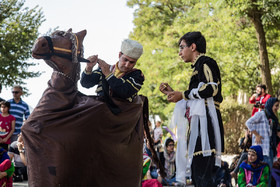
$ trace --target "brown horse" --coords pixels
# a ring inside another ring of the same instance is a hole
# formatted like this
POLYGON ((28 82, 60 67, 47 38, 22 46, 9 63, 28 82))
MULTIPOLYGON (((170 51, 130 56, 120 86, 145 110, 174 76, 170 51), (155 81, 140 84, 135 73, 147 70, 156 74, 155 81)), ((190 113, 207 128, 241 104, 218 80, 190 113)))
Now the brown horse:
POLYGON ((26 149, 26 154, 28 162, 29 186, 33 187, 68 186, 125 187, 136 187, 141 185, 142 162, 143 134, 143 98, 139 96, 136 97, 134 102, 130 103, 122 100, 113 99, 114 103, 121 109, 121 113, 114 115, 109 109, 107 105, 96 96, 87 96, 79 92, 77 88, 77 83, 80 73, 80 61, 87 61, 82 58, 83 50, 82 43, 87 31, 85 30, 74 34, 70 29, 68 32, 58 31, 54 32, 50 37, 40 37, 35 44, 32 51, 32 56, 37 59, 44 59, 46 63, 54 69, 52 76, 48 83, 48 87, 45 91, 36 107, 22 128, 22 132, 26 149))

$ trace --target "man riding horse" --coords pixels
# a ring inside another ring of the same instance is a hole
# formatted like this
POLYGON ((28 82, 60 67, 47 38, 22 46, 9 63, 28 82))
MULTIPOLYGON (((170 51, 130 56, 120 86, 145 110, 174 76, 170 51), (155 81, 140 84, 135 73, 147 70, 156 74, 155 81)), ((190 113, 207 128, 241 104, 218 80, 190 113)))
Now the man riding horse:
MULTIPOLYGON (((44 59, 46 63, 54 69, 51 79, 48 83, 48 86, 38 104, 22 128, 22 132, 26 150, 26 155, 28 160, 29 186, 38 186, 42 187, 59 186, 99 186, 103 187, 112 186, 128 187, 135 186, 141 186, 142 160, 143 136, 143 122, 147 123, 148 111, 144 110, 147 105, 147 100, 145 97, 137 96, 136 92, 131 95, 134 99, 128 100, 118 97, 116 98, 111 96, 111 90, 113 90, 113 96, 118 93, 114 91, 114 84, 111 84, 111 80, 122 81, 126 81, 136 90, 140 90, 144 77, 140 81, 133 76, 126 76, 136 73, 142 76, 141 70, 132 70, 118 78, 120 66, 115 66, 115 70, 111 71, 106 78, 104 75, 101 79, 104 83, 108 82, 106 94, 106 97, 94 96, 87 96, 79 92, 77 88, 77 83, 80 73, 80 61, 88 61, 83 58, 83 48, 82 43, 86 34, 86 30, 76 33, 69 32, 59 31, 54 32, 50 37, 42 37, 38 39, 33 48, 32 52, 32 56, 37 59, 44 59)), ((108 66, 101 60, 96 57, 91 57, 89 65, 98 62, 101 69, 100 73, 106 74, 104 70, 108 66)), ((123 52, 120 58, 125 58, 129 66, 131 62, 135 64, 137 58, 130 58, 130 53, 123 52)))

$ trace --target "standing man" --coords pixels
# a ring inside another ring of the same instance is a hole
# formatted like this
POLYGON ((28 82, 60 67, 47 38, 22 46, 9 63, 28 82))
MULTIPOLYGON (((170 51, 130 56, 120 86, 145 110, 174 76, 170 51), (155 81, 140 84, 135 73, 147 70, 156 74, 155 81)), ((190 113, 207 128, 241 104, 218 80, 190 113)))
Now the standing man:
MULTIPOLYGON (((2 84, 0 82, 0 94, 2 90, 2 84)), ((0 97, 0 102, 2 101, 6 101, 0 97)))
POLYGON ((254 106, 252 111, 252 115, 253 117, 255 113, 263 109, 264 109, 266 101, 271 97, 270 95, 266 93, 266 85, 262 84, 258 84, 256 87, 256 91, 255 94, 252 95, 249 100, 249 103, 254 104, 254 106))
POLYGON ((24 117, 26 121, 30 114, 28 105, 21 99, 21 95, 23 94, 23 90, 21 86, 17 85, 14 85, 12 89, 13 99, 8 100, 8 103, 9 101, 11 105, 10 110, 10 114, 14 116, 16 118, 15 129, 15 130, 12 136, 11 137, 11 143, 17 140, 18 136, 18 135, 21 131, 21 126, 22 128, 24 117))
POLYGON ((161 83, 160 87, 160 91, 167 95, 167 100, 170 102, 177 102, 183 99, 187 100, 187 112, 185 113, 191 115, 191 121, 190 130, 188 138, 187 167, 187 170, 191 169, 191 176, 196 187, 210 187, 214 186, 213 181, 215 166, 221 166, 221 154, 224 150, 224 134, 222 121, 219 106, 223 99, 221 92, 221 80, 219 68, 215 60, 205 55, 206 51, 206 41, 201 32, 188 32, 179 39, 179 55, 186 63, 191 61, 193 70, 192 76, 188 88, 184 91, 175 91, 166 83, 161 83))
POLYGON ((158 152, 160 152, 161 145, 161 141, 162 139, 163 133, 161 125, 161 121, 156 121, 156 126, 154 130, 154 144, 157 151, 158 152))
POLYGON ((121 47, 121 51, 119 53, 119 60, 116 64, 112 66, 108 64, 103 60, 99 59, 97 55, 92 56, 87 59, 91 61, 87 65, 83 73, 82 72, 81 85, 84 87, 89 88, 97 85, 96 93, 100 96, 104 96, 104 84, 108 84, 109 88, 109 93, 114 97, 127 100, 132 103, 134 97, 135 97, 142 86, 144 81, 144 77, 141 70, 134 68, 138 59, 139 59, 143 52, 143 48, 141 44, 135 41, 129 39, 125 39, 122 43, 121 47), (93 71, 93 68, 97 62, 99 66, 98 69, 93 71), (104 75, 103 80, 106 82, 102 82, 102 74, 104 75))

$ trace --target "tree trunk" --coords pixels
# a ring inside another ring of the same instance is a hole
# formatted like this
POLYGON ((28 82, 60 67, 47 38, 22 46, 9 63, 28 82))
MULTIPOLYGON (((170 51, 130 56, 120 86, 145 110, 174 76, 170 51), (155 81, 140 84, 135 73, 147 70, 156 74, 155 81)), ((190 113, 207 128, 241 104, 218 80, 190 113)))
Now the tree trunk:
POLYGON ((255 5, 253 5, 253 7, 249 13, 248 14, 248 15, 253 23, 256 31, 256 35, 258 40, 259 52, 260 57, 261 69, 262 83, 266 85, 267 87, 267 92, 271 95, 273 95, 273 91, 271 79, 271 74, 269 66, 268 51, 267 53, 266 40, 265 33, 262 22, 261 17, 262 16, 260 11, 259 11, 255 5))

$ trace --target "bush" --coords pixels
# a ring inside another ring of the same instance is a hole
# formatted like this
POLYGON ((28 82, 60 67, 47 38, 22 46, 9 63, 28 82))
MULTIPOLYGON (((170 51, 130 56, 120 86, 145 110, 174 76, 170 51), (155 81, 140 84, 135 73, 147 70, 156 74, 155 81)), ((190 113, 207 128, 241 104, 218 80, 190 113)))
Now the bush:
POLYGON ((224 126, 225 151, 226 154, 237 154, 240 152, 239 149, 239 141, 240 137, 244 136, 245 123, 250 116, 251 116, 252 106, 248 104, 246 105, 238 104, 235 100, 231 98, 227 98, 222 102, 221 107, 221 113, 224 126))

